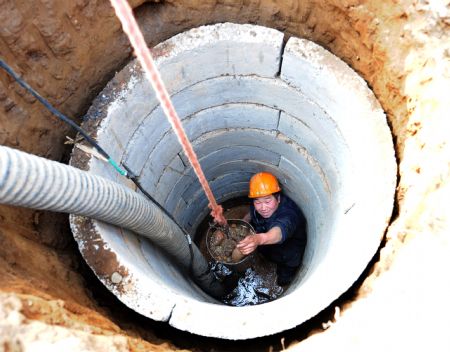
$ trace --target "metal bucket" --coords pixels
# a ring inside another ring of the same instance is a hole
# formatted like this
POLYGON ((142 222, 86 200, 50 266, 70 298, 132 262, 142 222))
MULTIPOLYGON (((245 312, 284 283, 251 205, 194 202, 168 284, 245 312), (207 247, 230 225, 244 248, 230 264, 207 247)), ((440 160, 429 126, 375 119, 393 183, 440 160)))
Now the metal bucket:
MULTIPOLYGON (((254 252, 246 256, 237 262, 225 262, 215 257, 211 249, 211 242, 213 234, 216 230, 220 229, 220 227, 214 226, 210 226, 207 232, 206 239, 206 245, 209 255, 216 261, 223 264, 231 270, 237 272, 244 272, 251 264, 253 262, 254 252)), ((250 230, 250 235, 254 235, 255 231, 251 225, 247 222, 241 219, 227 219, 229 225, 235 224, 238 225, 243 226, 250 230)))

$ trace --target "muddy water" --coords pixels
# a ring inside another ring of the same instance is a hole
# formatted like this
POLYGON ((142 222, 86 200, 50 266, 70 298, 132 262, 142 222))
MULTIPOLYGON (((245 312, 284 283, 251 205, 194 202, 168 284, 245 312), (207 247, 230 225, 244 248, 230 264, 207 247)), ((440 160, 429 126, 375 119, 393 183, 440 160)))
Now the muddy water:
MULTIPOLYGON (((239 307, 243 306, 261 304, 278 298, 283 292, 283 288, 277 285, 276 281, 276 266, 258 255, 252 256, 252 262, 246 270, 242 273, 233 273, 230 275, 237 275, 238 277, 237 283, 231 292, 222 299, 222 302, 226 304, 239 307)), ((219 267, 224 268, 220 264, 219 267)))
MULTIPOLYGON (((221 299, 224 304, 240 307, 265 303, 280 297, 286 288, 277 285, 276 265, 268 261, 256 252, 238 265, 226 265, 215 260, 211 256, 207 248, 206 241, 208 226, 210 219, 206 219, 203 225, 200 226, 196 238, 196 242, 202 252, 209 262, 212 269, 218 279, 224 282, 229 289, 229 293, 221 299)), ((248 211, 248 205, 239 205, 228 208, 224 207, 224 214, 227 219, 238 219, 243 218, 248 211)))

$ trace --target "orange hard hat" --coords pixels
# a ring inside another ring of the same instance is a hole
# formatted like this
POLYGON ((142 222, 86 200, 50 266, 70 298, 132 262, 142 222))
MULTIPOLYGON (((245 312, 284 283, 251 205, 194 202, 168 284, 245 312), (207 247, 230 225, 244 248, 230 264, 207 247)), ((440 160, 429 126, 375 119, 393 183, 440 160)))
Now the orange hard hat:
POLYGON ((277 192, 281 191, 279 184, 275 176, 270 173, 266 172, 261 172, 261 173, 254 174, 250 180, 249 189, 249 198, 255 198, 267 196, 277 192))

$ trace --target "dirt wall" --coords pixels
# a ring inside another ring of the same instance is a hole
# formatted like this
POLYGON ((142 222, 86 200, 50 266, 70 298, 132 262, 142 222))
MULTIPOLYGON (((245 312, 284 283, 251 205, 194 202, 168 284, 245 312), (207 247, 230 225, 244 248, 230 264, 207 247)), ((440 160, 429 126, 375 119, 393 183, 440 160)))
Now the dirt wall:
MULTIPOLYGON (((131 1, 150 46, 177 33, 200 25, 220 22, 253 23, 267 26, 319 43, 352 66, 370 85, 386 112, 393 132, 399 164, 399 180, 396 214, 378 261, 358 291, 359 300, 338 306, 335 322, 325 325, 328 330, 292 347, 306 349, 337 342, 349 349, 374 347, 374 333, 384 333, 402 347, 401 336, 423 330, 423 319, 440 321, 429 305, 429 292, 421 289, 417 282, 423 282, 441 293, 450 291, 446 284, 427 272, 441 273, 448 261, 448 213, 450 156, 447 136, 449 103, 445 93, 449 82, 449 1, 357 1, 313 0, 297 1, 251 0, 229 1, 170 0, 166 1, 131 1), (405 313, 409 322, 396 335, 381 327, 391 311, 389 320, 401 326, 405 313), (410 310, 411 305, 428 308, 410 310), (390 305, 383 301, 388 296, 390 305)), ((79 122, 93 98, 118 69, 130 58, 131 51, 108 2, 91 0, 67 1, 20 1, 0 1, 0 56, 57 108, 79 122)), ((56 324, 76 331, 81 326, 96 335, 125 334, 144 337, 156 346, 159 342, 151 335, 146 335, 132 326, 122 331, 112 313, 100 307, 79 271, 79 259, 67 225, 66 216, 0 206, 0 270, 6 275, 0 286, 3 307, 13 307, 7 312, 20 312, 22 321, 16 328, 41 320, 48 329, 56 324), (55 301, 65 318, 55 322, 45 314, 55 301), (31 296, 38 308, 32 313, 24 308, 31 296), (68 313, 76 307, 76 318, 68 313), (82 325, 73 324, 79 318, 82 325)), ((48 112, 4 73, 0 71, 0 143, 55 160, 66 160, 70 146, 64 144, 67 135, 74 136, 72 132, 48 112)), ((426 339, 422 333, 418 340, 426 339)))

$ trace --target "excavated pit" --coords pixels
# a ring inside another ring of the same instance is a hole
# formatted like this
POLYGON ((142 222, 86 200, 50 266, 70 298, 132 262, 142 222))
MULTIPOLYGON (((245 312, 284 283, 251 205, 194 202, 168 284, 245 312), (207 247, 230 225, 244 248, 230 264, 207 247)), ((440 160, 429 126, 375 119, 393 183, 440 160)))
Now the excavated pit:
MULTIPOLYGON (((185 0, 158 1, 130 0, 150 47, 176 34, 201 25, 224 22, 255 23, 283 31, 286 35, 309 39, 329 50, 348 64, 368 83, 384 109, 393 135, 398 167, 398 181, 393 218, 377 254, 354 286, 315 318, 300 326, 268 337, 235 342, 192 335, 134 313, 119 302, 87 268, 74 243, 65 215, 0 205, 0 345, 8 350, 64 347, 66 351, 112 351, 245 350, 252 351, 289 349, 307 351, 343 350, 347 351, 434 350, 450 350, 448 337, 450 308, 448 301, 450 293, 447 277, 450 257, 449 226, 450 173, 449 154, 448 83, 450 79, 449 48, 449 7, 446 1, 307 0, 295 1, 251 0, 247 1, 185 0)), ((132 51, 108 1, 57 1, 17 0, 0 3, 0 49, 2 58, 58 109, 79 122, 105 84, 129 61, 132 51)), ((66 136, 74 137, 74 133, 52 116, 5 73, 0 71, 0 144, 66 163, 72 146, 65 145, 66 136)), ((104 265, 100 275, 111 277, 117 269, 116 253, 106 250, 90 258, 104 265)), ((119 267, 118 274, 126 276, 128 272, 119 267)), ((105 242, 94 233, 99 246, 105 242)), ((263 319, 270 322, 272 317, 264 314, 263 319)))
MULTIPOLYGON (((154 244, 127 231, 92 220, 82 223, 72 218, 71 225, 82 254, 103 284, 130 308, 147 317, 199 335, 231 339, 247 339, 273 334, 299 325, 317 314, 347 290, 361 274, 377 250, 392 213, 396 180, 396 168, 392 138, 381 107, 363 79, 342 61, 312 41, 292 37, 285 41, 283 33, 266 27, 225 23, 193 29, 178 35, 158 45, 153 51, 169 92, 219 203, 246 195, 249 177, 255 172, 268 171, 277 176, 285 193, 302 208, 308 223, 308 242, 301 271, 280 299, 261 305, 235 308, 223 305, 204 293, 154 244)), ((123 162, 139 176, 141 184, 192 234, 208 213, 207 200, 161 109, 151 88, 136 62, 132 60, 101 92, 88 112, 84 125, 116 160, 123 162)), ((127 185, 126 180, 105 163, 75 146, 71 164, 127 185)))

